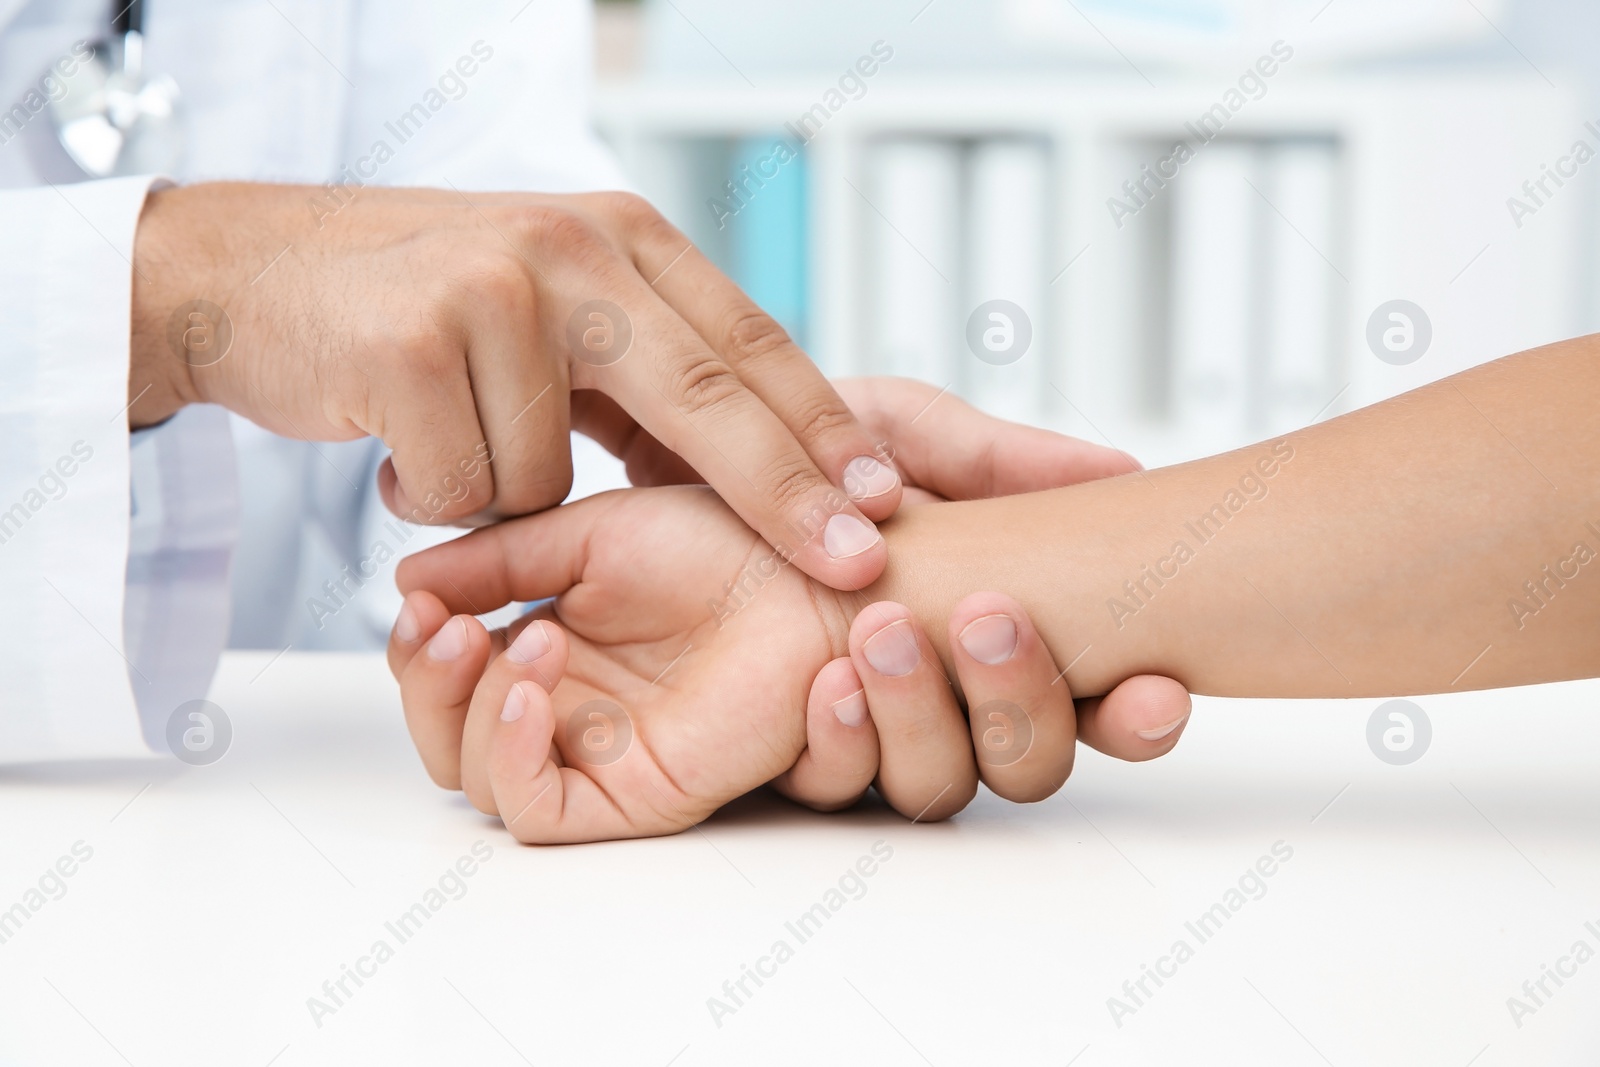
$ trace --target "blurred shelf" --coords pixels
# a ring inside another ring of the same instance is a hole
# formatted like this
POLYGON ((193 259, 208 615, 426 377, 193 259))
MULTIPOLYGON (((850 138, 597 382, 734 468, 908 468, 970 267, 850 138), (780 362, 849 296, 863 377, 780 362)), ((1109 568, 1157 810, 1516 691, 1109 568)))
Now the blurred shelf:
POLYGON ((886 363, 878 318, 914 314, 904 299, 885 295, 885 263, 904 276, 925 268, 924 323, 909 332, 929 346, 921 376, 1017 418, 1111 441, 1150 462, 1167 462, 1238 445, 1365 404, 1526 346, 1581 332, 1583 235, 1593 231, 1592 193, 1565 193, 1522 229, 1508 220, 1504 201, 1584 131, 1578 102, 1523 72, 1454 68, 1436 73, 1337 75, 1285 67, 1260 95, 1225 113, 1219 137, 1201 140, 1196 125, 1232 85, 1209 77, 1168 79, 1158 89, 1120 76, 929 76, 889 65, 853 95, 838 92, 838 74, 743 81, 643 79, 600 86, 595 118, 640 189, 718 262, 733 268, 727 229, 742 224, 707 208, 728 193, 730 143, 787 145, 806 175, 801 247, 780 254, 804 257, 809 283, 803 330, 811 352, 831 374, 907 371, 903 352, 886 363), (1203 161, 1222 143, 1266 152, 1258 180, 1236 189, 1230 210, 1249 222, 1239 250, 1220 259, 1246 275, 1223 289, 1248 294, 1236 386, 1250 394, 1206 417, 1183 419, 1173 377, 1183 321, 1175 310, 1200 281, 1188 266, 1218 257, 1175 257, 1175 241, 1196 230, 1177 214, 1207 211, 1205 200, 1176 193, 1197 176, 1191 161, 1138 204, 1125 191, 1181 140, 1203 161), (980 301, 1009 294, 981 292, 981 262, 1005 261, 1005 246, 976 240, 971 228, 994 205, 974 203, 979 161, 989 146, 1020 140, 1038 145, 1043 195, 1028 197, 1033 224, 1006 223, 1025 270, 1006 275, 1025 296, 1032 332, 1030 384, 990 388, 963 332, 980 301), (951 218, 939 222, 901 193, 879 192, 885 146, 946 144, 960 155, 951 218), (1399 297, 1421 304, 1433 321, 1433 350, 1410 367, 1385 364, 1366 348, 1366 319, 1380 304, 1399 297), (1322 171, 1302 176, 1308 149, 1322 171), (802 139, 797 122, 809 112, 814 120, 802 139))

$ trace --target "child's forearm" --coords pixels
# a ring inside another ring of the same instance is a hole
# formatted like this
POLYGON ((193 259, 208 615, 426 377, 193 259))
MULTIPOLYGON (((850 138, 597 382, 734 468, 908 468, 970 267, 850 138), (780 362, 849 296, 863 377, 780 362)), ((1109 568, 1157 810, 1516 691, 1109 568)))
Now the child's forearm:
POLYGON ((1600 334, 1509 357, 1361 411, 1241 451, 1156 471, 1027 496, 909 509, 884 528, 890 545, 890 570, 865 596, 904 601, 921 617, 948 663, 944 619, 958 598, 981 587, 1007 591, 1027 606, 1078 696, 1100 693, 1135 673, 1167 674, 1197 692, 1241 696, 1367 696, 1503 686, 1600 674, 1600 334))

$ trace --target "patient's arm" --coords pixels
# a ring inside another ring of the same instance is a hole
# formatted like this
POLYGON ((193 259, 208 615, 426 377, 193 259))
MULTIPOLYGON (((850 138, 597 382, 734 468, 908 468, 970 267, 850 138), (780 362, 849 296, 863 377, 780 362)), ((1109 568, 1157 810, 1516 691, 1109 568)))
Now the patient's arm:
MULTIPOLYGON (((892 561, 884 577, 860 596, 902 600, 925 622, 940 618, 975 587, 1008 590, 1029 611, 1080 698, 1140 672, 1170 676, 1197 693, 1244 696, 1363 696, 1503 686, 1600 674, 1600 338, 1598 334, 1508 357, 1346 416, 1226 455, 1062 490, 912 510, 885 527, 892 561)), ((942 658, 951 661, 942 626, 928 625, 942 658)))
MULTIPOLYGON (((796 763, 771 783, 780 793, 826 811, 849 805, 872 784, 896 811, 927 821, 951 815, 973 796, 979 778, 1001 797, 1024 801, 1050 795, 1071 771, 1077 739, 1121 758, 1143 760, 1168 752, 1177 742, 1190 700, 1173 681, 1132 677, 1106 697, 1075 703, 1027 618, 1014 602, 994 594, 972 600, 994 635, 996 603, 1013 615, 1014 656, 985 662, 958 662, 956 678, 984 698, 1026 706, 1040 728, 1004 752, 988 751, 1007 731, 969 722, 935 657, 896 677, 875 669, 860 647, 821 666, 806 704, 804 748, 796 763)), ((1031 491, 1139 469, 1125 454, 1046 431, 993 418, 925 383, 883 378, 839 380, 835 386, 900 468, 907 504, 1031 491)), ((451 601, 450 608, 427 591, 412 591, 391 636, 390 655, 413 737, 429 774, 445 788, 461 788, 464 764, 482 764, 480 752, 463 752, 463 724, 477 688, 499 689, 501 701, 513 675, 534 680, 559 678, 561 667, 541 661, 534 670, 522 664, 502 678, 484 674, 526 623, 489 633, 473 617, 451 621, 451 610, 481 612, 499 602, 460 596, 461 573, 435 568, 430 587, 451 601)), ((639 483, 699 482, 697 475, 645 434, 607 443, 627 459, 630 478, 639 483)), ((706 614, 719 617, 735 612, 771 577, 724 560, 725 580, 706 591, 706 614)), ((863 610, 857 629, 887 627, 888 613, 874 605, 863 610)), ((663 505, 646 525, 667 524, 663 505)), ((516 550, 527 538, 508 537, 501 542, 516 550)), ((586 577, 591 586, 605 578, 598 570, 586 577)), ((501 569, 493 553, 476 554, 501 569)), ((675 590, 660 601, 674 603, 675 590)))
POLYGON ((1005 589, 1022 602, 1077 697, 1098 693, 1135 674, 1168 675, 1199 691, 1248 696, 1372 695, 1508 685, 1600 674, 1600 367, 1592 337, 1509 358, 1283 439, 1178 467, 1032 495, 911 508, 884 527, 892 558, 884 579, 858 594, 833 593, 787 568, 762 565, 771 550, 704 489, 624 490, 478 531, 404 561, 401 588, 438 593, 437 610, 464 612, 555 595, 547 654, 528 663, 498 656, 464 707, 463 785, 480 809, 498 812, 523 840, 566 841, 675 832, 794 764, 805 741, 806 690, 822 664, 851 652, 849 622, 868 601, 901 601, 930 636, 918 653, 953 665, 945 619, 971 589, 1005 589), (751 573, 761 580, 731 616, 708 605, 751 573), (605 739, 631 733, 620 753, 605 739))

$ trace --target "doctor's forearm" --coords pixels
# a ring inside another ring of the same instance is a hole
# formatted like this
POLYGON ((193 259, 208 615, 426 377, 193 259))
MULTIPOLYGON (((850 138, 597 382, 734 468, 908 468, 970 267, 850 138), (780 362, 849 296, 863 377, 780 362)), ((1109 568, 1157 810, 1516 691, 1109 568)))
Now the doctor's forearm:
POLYGON ((960 597, 980 587, 1007 591, 1028 607, 1077 696, 1102 693, 1127 676, 1167 674, 1197 692, 1241 696, 1367 696, 1503 686, 1600 674, 1600 341, 1591 336, 1514 356, 1280 439, 1185 465, 1029 496, 909 509, 888 528, 891 568, 866 596, 904 601, 920 616, 948 663, 944 619, 960 597))

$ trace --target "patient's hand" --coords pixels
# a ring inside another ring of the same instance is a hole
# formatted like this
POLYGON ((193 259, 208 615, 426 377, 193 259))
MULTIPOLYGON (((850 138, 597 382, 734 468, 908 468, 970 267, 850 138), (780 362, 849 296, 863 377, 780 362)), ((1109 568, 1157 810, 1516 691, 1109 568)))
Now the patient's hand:
MULTIPOLYGON (((558 598, 511 630, 512 646, 489 664, 466 706, 407 700, 408 719, 420 707, 431 721, 409 723, 425 755, 431 733, 454 730, 461 734, 460 784, 477 808, 500 815, 514 834, 526 841, 563 842, 673 833, 700 821, 728 801, 767 782, 794 765, 806 745, 806 693, 821 666, 846 653, 853 607, 776 556, 713 492, 700 486, 618 491, 486 528, 408 559, 398 573, 402 590, 446 590, 445 599, 413 593, 419 627, 434 628, 449 609, 481 614, 513 601, 558 598)), ((485 655, 492 638, 476 620, 462 616, 449 620, 416 657, 485 655)), ((455 766, 428 767, 440 784, 455 785, 455 766)))
POLYGON ((852 595, 832 592, 786 566, 707 490, 685 487, 612 493, 483 530, 412 558, 401 567, 401 585, 411 591, 390 645, 390 663, 400 681, 408 725, 433 779, 446 788, 462 788, 482 811, 500 814, 514 834, 525 841, 560 842, 676 832, 703 819, 723 803, 765 782, 816 808, 848 807, 874 783, 893 808, 916 820, 936 820, 956 813, 974 796, 979 778, 1007 800, 1039 800, 1054 793, 1071 773, 1078 739, 1122 759, 1145 760, 1172 750, 1188 712, 1188 694, 1169 678, 1131 677, 1102 698, 1074 702, 1058 667, 1019 604, 998 593, 965 597, 948 619, 955 680, 980 709, 969 722, 929 640, 905 607, 891 602, 868 603, 851 622, 852 595), (557 603, 491 635, 469 614, 552 594, 557 603), (1023 747, 1017 746, 1018 713, 1027 720, 1023 747))
MULTIPOLYGON (((850 654, 827 661, 815 675, 808 700, 799 703, 800 687, 788 690, 805 714, 793 727, 804 734, 799 760, 771 782, 784 795, 821 811, 847 807, 874 785, 889 805, 910 818, 932 821, 959 812, 982 781, 1003 798, 1024 801, 1048 797, 1071 772, 1077 739, 1122 759, 1143 760, 1166 753, 1182 731, 1161 727, 1187 715, 1187 693, 1171 679, 1130 677, 1105 697, 1075 702, 1021 606, 997 593, 974 593, 951 612, 952 637, 974 619, 1003 609, 1012 615, 1017 633, 1016 653, 1002 664, 957 657, 953 679, 961 689, 1025 706, 1040 726, 1023 758, 983 752, 995 732, 984 720, 969 724, 956 692, 916 621, 907 619, 912 641, 927 654, 909 675, 891 678, 875 670, 863 650, 871 636, 907 611, 895 603, 868 604, 854 620, 850 654)), ((400 683, 408 724, 428 772, 442 787, 466 788, 484 810, 496 811, 487 761, 497 715, 514 681, 531 679, 553 685, 565 668, 569 643, 554 627, 533 628, 523 643, 548 640, 551 648, 529 668, 501 656, 531 619, 490 634, 472 616, 513 600, 555 595, 565 587, 547 570, 537 587, 499 570, 528 535, 511 534, 491 545, 401 568, 408 597, 390 644, 390 664, 400 683), (470 736, 463 732, 473 703, 490 709, 472 714, 470 736)), ((907 503, 1001 495, 1050 488, 1138 469, 1131 457, 1066 436, 993 418, 921 382, 883 378, 841 380, 835 384, 871 432, 885 441, 905 479, 907 503)), ((642 434, 605 443, 627 459, 630 477, 640 485, 698 481, 697 474, 642 434)), ((625 586, 611 580, 612 593, 631 597, 628 610, 675 619, 688 603, 692 623, 696 596, 663 582, 636 579, 625 586)), ((774 570, 775 557, 760 557, 734 596, 722 587, 740 567, 731 564, 715 582, 717 608, 701 600, 701 624, 744 603, 774 570)), ((574 839, 544 837, 542 826, 526 828, 529 840, 574 839)), ((607 725, 600 721, 591 737, 603 741, 607 725)), ((668 656, 692 642, 685 636, 668 656)), ((563 621, 574 609, 562 602, 563 621)))

